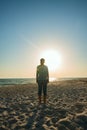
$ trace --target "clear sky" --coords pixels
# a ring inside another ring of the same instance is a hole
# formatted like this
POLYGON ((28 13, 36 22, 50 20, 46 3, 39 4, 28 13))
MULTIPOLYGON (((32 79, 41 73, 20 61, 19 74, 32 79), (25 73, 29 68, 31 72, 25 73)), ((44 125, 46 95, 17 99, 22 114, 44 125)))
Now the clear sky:
MULTIPOLYGON (((61 56, 61 65, 54 71, 50 71, 50 76, 53 77, 68 77, 87 76, 87 0, 0 0, 0 78, 17 77, 28 77, 30 78, 35 77, 36 70, 36 66, 39 64, 39 60, 41 56, 41 53, 51 49, 52 50, 57 51, 61 56)), ((55 61, 57 60, 57 56, 54 56, 55 61)))

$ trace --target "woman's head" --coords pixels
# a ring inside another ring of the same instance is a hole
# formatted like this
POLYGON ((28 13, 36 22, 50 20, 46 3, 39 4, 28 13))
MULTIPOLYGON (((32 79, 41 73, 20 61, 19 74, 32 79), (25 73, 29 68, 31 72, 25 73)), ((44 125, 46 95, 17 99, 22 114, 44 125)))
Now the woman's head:
POLYGON ((43 58, 42 59, 41 57, 40 62, 42 66, 45 62, 45 59, 43 58))

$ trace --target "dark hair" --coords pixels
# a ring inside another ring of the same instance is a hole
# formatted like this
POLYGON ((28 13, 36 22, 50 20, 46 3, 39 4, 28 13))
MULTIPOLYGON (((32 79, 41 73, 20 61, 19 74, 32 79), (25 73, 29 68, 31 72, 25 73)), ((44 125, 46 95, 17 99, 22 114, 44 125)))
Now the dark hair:
POLYGON ((45 61, 45 59, 43 58, 41 58, 40 61, 45 61))

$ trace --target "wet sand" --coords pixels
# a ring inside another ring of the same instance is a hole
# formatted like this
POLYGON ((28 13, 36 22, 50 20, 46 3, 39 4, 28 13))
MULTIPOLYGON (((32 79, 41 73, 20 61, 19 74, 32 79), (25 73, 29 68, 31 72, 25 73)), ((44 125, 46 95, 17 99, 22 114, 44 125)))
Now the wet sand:
POLYGON ((87 130, 87 79, 76 79, 74 80, 62 81, 50 83, 48 85, 48 90, 47 105, 44 105, 42 101, 42 103, 39 107, 38 103, 37 90, 37 86, 36 84, 16 85, 7 85, 3 87, 0 87, 0 130, 87 130))

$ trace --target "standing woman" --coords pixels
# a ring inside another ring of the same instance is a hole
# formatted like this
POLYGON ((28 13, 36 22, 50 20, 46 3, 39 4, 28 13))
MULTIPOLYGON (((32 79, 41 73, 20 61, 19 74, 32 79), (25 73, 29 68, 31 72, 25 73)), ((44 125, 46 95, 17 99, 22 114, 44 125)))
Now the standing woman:
POLYGON ((44 104, 46 104, 47 92, 47 84, 49 81, 49 75, 48 68, 45 64, 44 66, 45 60, 46 59, 42 58, 40 60, 40 65, 37 66, 36 77, 36 81, 38 84, 38 94, 39 104, 41 104, 41 99, 42 93, 43 91, 43 98, 44 104))

